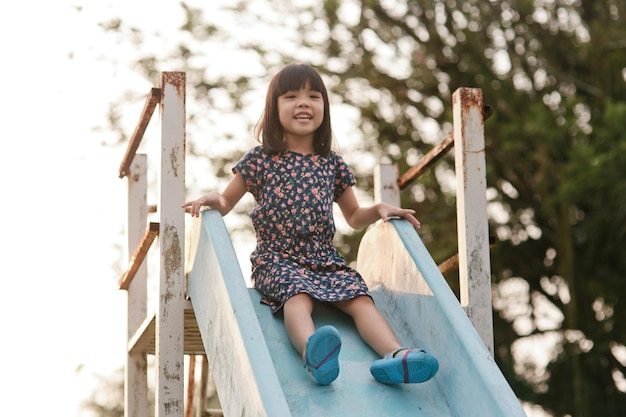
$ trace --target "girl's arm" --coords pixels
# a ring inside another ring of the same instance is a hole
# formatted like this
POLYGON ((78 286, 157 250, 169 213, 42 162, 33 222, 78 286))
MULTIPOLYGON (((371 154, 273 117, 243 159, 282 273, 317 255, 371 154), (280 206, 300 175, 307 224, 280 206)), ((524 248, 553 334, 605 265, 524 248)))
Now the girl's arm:
POLYGON ((243 178, 237 173, 236 173, 221 194, 217 192, 210 193, 195 200, 189 201, 180 206, 191 213, 192 217, 198 217, 201 207, 206 206, 219 211, 222 216, 226 215, 239 201, 247 191, 243 178))
POLYGON ((399 208, 385 203, 378 203, 369 207, 360 207, 355 195, 353 188, 350 187, 344 191, 340 197, 336 200, 348 224, 355 229, 360 229, 369 225, 380 219, 386 222, 391 217, 399 217, 408 220, 416 229, 420 229, 420 222, 414 216, 416 210, 399 208))

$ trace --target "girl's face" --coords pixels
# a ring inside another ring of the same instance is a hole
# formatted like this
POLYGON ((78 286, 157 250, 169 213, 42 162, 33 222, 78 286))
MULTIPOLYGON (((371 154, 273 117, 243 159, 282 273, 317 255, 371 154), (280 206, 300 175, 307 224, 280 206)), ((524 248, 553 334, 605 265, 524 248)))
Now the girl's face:
POLYGON ((325 110, 323 97, 321 92, 311 89, 308 82, 304 87, 298 90, 287 91, 286 93, 278 97, 278 110, 279 120, 283 130, 284 138, 288 145, 293 144, 304 145, 305 143, 312 146, 315 132, 322 124, 325 110))

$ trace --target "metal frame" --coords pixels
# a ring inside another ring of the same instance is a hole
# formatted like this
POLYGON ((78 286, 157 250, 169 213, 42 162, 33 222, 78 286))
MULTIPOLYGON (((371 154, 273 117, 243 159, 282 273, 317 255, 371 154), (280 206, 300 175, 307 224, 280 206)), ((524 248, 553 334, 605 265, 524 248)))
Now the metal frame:
POLYGON ((492 113, 483 104, 482 89, 460 88, 453 93, 453 118, 454 132, 424 157, 422 161, 398 179, 397 168, 388 164, 379 166, 374 176, 376 201, 381 201, 396 205, 400 204, 399 191, 424 172, 445 154, 454 147, 457 184, 457 193, 458 262, 460 286, 460 302, 492 356, 494 348, 490 261, 486 201, 486 185, 484 121, 492 113))
POLYGON ((156 367, 156 417, 182 416, 184 411, 184 351, 185 309, 188 304, 185 299, 184 245, 185 241, 184 211, 180 207, 185 191, 185 174, 186 76, 184 72, 162 72, 159 89, 151 89, 137 126, 130 141, 119 170, 119 178, 128 177, 128 230, 129 266, 119 281, 120 289, 128 290, 128 333, 127 359, 125 375, 125 417, 148 417, 147 354, 146 349, 136 349, 134 341, 140 340, 145 333, 154 330, 156 367), (160 144, 158 187, 158 223, 148 223, 147 184, 147 155, 136 153, 157 104, 160 104, 161 139, 160 144), (154 318, 148 317, 147 276, 146 257, 157 235, 159 236, 159 261, 158 304, 154 318))

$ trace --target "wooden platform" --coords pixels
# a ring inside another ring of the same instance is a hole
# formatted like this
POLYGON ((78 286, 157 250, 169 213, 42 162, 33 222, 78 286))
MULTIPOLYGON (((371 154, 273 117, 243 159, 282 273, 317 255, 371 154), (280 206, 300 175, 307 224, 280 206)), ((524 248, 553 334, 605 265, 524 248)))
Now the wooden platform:
MULTIPOLYGON (((205 350, 201 338, 194 312, 190 302, 186 300, 184 314, 184 353, 188 355, 205 355, 205 350)), ((152 314, 150 317, 146 318, 133 337, 128 341, 128 348, 129 352, 143 352, 149 354, 155 354, 156 314, 152 314)))

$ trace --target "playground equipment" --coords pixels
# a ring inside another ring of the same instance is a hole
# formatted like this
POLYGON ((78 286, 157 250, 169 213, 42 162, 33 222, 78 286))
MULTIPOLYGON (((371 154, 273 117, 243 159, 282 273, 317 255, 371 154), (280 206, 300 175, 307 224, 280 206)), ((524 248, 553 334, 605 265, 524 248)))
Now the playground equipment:
MULTIPOLYGON (((318 307, 314 314, 317 325, 332 323, 342 333, 341 374, 335 383, 321 388, 302 370, 302 362, 289 342, 279 318, 273 317, 268 307, 259 305, 260 296, 245 284, 230 236, 218 211, 205 211, 186 234, 185 219, 180 204, 184 201, 185 153, 185 73, 163 72, 159 88, 152 88, 119 170, 119 176, 128 178, 129 199, 128 222, 129 267, 118 283, 128 294, 128 337, 125 391, 125 416, 148 417, 148 355, 155 355, 155 416, 190 416, 192 400, 184 393, 185 355, 207 357, 225 416, 463 416, 525 416, 521 406, 494 361, 488 240, 486 217, 482 92, 474 89, 458 89, 454 94, 454 132, 437 152, 446 152, 454 145, 458 184, 459 260, 461 303, 454 295, 416 232, 404 220, 378 224, 367 231, 359 248, 357 267, 368 283, 377 304, 404 344, 423 346, 438 357, 441 366, 438 374, 425 384, 392 386, 377 384, 369 374, 369 363, 377 356, 361 340, 349 319, 318 307), (148 222, 147 183, 147 156, 136 152, 157 103, 160 107, 161 133, 159 181, 158 222, 148 222), (158 235, 159 270, 154 311, 149 310, 146 256, 158 235)), ((399 187, 411 180, 415 171, 398 180, 394 166, 381 166, 376 175, 376 199, 398 204, 399 187)), ((208 415, 201 400, 196 405, 196 416, 208 415)), ((198 392, 203 392, 207 380, 205 367, 198 392)), ((438 156, 429 154, 426 160, 435 161, 438 156)))

